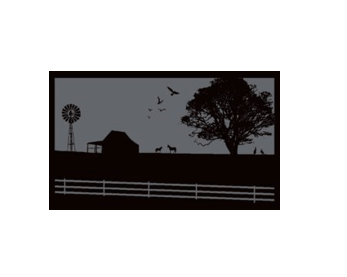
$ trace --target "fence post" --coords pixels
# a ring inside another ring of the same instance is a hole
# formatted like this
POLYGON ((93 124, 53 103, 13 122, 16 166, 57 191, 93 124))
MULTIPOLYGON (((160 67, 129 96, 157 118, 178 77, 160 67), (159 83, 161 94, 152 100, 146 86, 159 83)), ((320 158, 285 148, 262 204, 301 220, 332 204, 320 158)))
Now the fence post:
POLYGON ((256 201, 256 186, 254 186, 253 191, 253 197, 254 195, 253 199, 253 203, 257 202, 256 201))
POLYGON ((103 180, 103 196, 105 196, 105 180, 103 180))
POLYGON ((148 180, 148 198, 150 198, 150 182, 148 180))
POLYGON ((63 186, 64 190, 64 196, 66 193, 66 179, 64 177, 64 188, 63 186))
POLYGON ((198 191, 197 193, 198 187, 197 189, 197 184, 196 182, 195 191, 195 197, 196 201, 198 196, 197 195, 198 191))

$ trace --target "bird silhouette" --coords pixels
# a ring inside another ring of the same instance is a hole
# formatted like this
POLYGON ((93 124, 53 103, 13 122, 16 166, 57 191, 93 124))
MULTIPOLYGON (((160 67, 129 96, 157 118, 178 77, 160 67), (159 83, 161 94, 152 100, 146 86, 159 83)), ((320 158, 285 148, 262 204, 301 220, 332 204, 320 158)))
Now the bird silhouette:
POLYGON ((153 110, 151 109, 147 109, 151 112, 153 110))
POLYGON ((257 150, 256 146, 253 153, 255 155, 257 151, 257 150))
POLYGON ((165 108, 163 109, 159 109, 160 112, 162 112, 166 110, 165 108))
POLYGON ((157 97, 158 99, 157 105, 158 103, 158 105, 162 103, 163 103, 163 99, 162 101, 159 97, 157 97))
POLYGON ((152 117, 148 116, 148 120, 149 119, 152 117))
POLYGON ((170 93, 171 96, 181 94, 179 92, 175 91, 169 87, 167 87, 170 92, 171 90, 171 95, 170 93))
POLYGON ((265 155, 263 154, 265 154, 261 148, 261 152, 260 150, 261 154, 265 155))

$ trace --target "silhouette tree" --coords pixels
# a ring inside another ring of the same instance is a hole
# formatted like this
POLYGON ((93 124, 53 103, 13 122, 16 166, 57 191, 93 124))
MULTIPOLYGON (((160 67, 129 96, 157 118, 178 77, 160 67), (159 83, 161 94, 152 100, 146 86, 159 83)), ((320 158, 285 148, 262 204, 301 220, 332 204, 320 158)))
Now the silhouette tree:
POLYGON ((195 138, 195 142, 203 146, 209 145, 216 140, 223 140, 231 155, 237 155, 239 145, 250 144, 252 140, 251 136, 257 137, 262 136, 271 135, 271 133, 262 129, 274 125, 275 117, 272 106, 271 94, 265 91, 258 93, 255 85, 249 85, 246 81, 241 78, 231 77, 233 78, 217 78, 211 81, 210 87, 201 88, 194 94, 194 98, 188 102, 186 108, 189 114, 182 117, 181 122, 186 125, 196 129, 189 135, 209 142, 205 144, 199 142, 195 138))

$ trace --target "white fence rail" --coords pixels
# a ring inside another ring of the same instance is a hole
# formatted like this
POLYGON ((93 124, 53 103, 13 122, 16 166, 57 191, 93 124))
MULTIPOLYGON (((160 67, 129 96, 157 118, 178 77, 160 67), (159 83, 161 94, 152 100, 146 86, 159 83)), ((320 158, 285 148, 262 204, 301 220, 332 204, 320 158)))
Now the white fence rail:
POLYGON ((174 198, 191 199, 230 200, 253 201, 254 203, 262 201, 270 202, 274 202, 274 187, 256 186, 245 186, 197 184, 165 183, 137 182, 94 180, 82 180, 60 179, 55 179, 55 193, 67 195, 69 194, 82 195, 122 196, 156 198, 174 198))

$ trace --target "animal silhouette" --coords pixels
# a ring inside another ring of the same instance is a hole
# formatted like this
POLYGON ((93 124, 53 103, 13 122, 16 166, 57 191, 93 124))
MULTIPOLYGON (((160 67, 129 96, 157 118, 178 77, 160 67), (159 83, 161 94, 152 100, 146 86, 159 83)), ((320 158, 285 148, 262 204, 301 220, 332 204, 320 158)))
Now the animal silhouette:
POLYGON ((158 147, 160 148, 156 148, 155 151, 157 153, 161 153, 162 147, 158 147))
POLYGON ((151 112, 153 110, 151 109, 147 109, 151 112))
POLYGON ((174 152, 175 154, 177 150, 176 147, 172 147, 168 145, 167 146, 169 149, 170 153, 174 152))
POLYGON ((257 151, 257 150, 256 146, 253 153, 255 155, 257 151))
POLYGON ((265 154, 261 148, 261 152, 260 150, 261 154, 265 155, 263 154, 265 154))
POLYGON ((170 92, 171 90, 171 95, 170 93, 171 96, 181 94, 178 92, 173 90, 169 87, 167 87, 170 92))
POLYGON ((157 105, 158 103, 158 105, 162 103, 163 103, 163 99, 162 101, 159 97, 157 97, 158 99, 157 105))
POLYGON ((149 119, 152 117, 148 116, 148 120, 149 119))
POLYGON ((165 108, 163 109, 159 109, 160 112, 162 112, 166 110, 165 108))

